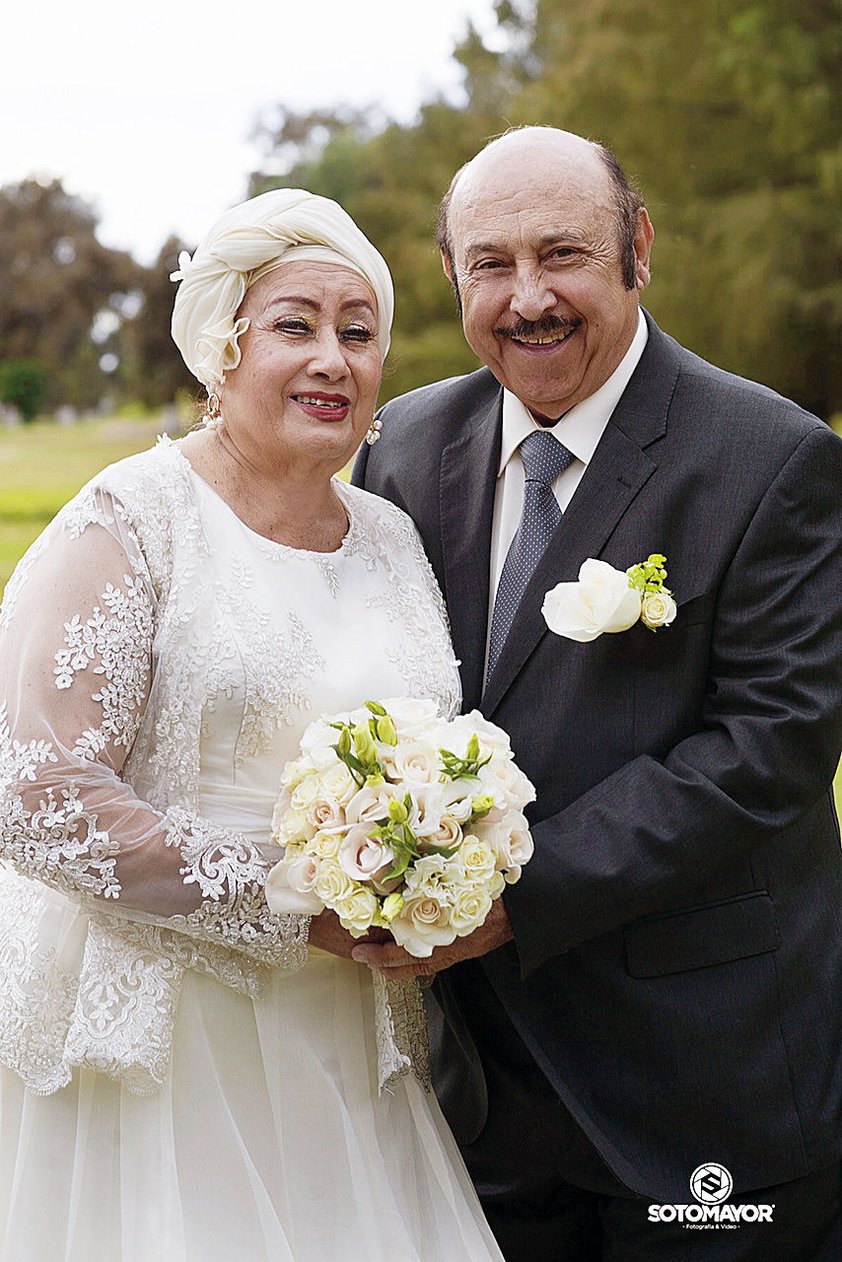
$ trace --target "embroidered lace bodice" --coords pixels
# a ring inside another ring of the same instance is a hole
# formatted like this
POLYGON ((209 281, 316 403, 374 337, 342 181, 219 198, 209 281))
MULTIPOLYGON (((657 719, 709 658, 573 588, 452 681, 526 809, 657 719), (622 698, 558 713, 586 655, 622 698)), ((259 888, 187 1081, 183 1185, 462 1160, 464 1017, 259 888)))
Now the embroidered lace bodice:
MULTIPOLYGON (((395 507, 362 491, 336 483, 351 524, 337 553, 311 553, 276 544, 251 531, 191 468, 178 444, 166 443, 103 471, 66 506, 24 557, 8 586, 0 618, 0 1058, 40 1092, 57 1090, 80 1063, 120 1077, 137 1091, 154 1089, 166 1072, 179 985, 184 968, 198 968, 247 993, 255 993, 265 966, 297 968, 306 960, 307 918, 270 914, 263 895, 264 876, 279 854, 267 836, 281 769, 296 754, 301 731, 314 716, 376 697, 431 696, 447 714, 459 707, 459 683, 440 595, 412 524, 395 507)), ((381 1079, 408 1067, 406 1026, 418 1021, 414 998, 379 988, 381 1079)))

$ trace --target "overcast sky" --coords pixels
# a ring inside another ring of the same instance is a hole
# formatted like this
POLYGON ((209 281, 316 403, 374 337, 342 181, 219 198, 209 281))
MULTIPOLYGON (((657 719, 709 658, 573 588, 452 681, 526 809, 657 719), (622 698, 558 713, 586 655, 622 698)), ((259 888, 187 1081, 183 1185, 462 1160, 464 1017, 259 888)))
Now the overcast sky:
POLYGON ((0 185, 34 174, 62 177, 67 188, 93 203, 101 219, 100 236, 108 245, 131 250, 142 262, 150 262, 171 230, 193 243, 220 212, 245 196, 247 174, 260 165, 260 149, 252 137, 259 114, 279 102, 296 110, 341 104, 376 105, 401 121, 410 121, 423 101, 440 91, 458 100, 460 76, 450 53, 471 19, 483 34, 494 33, 493 0, 356 0, 355 4, 334 0, 183 0, 78 0, 74 5, 52 0, 12 0, 3 13, 3 64, 0 81, 0 185))

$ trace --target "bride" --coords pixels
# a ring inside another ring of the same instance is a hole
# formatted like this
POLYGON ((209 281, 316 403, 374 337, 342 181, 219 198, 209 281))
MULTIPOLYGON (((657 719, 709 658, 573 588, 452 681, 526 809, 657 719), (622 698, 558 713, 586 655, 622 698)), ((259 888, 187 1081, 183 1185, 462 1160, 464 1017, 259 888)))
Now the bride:
POLYGON ((203 429, 110 467, 66 506, 18 565, 0 619, 0 1262, 443 1262, 500 1259, 455 1146, 429 1092, 418 992, 379 980, 349 957, 353 943, 334 917, 273 916, 262 887, 278 852, 267 840, 280 772, 311 718, 374 698, 429 695, 451 713, 459 704, 459 680, 438 590, 411 524, 394 506, 334 480, 371 425, 392 314, 391 278, 381 257, 338 205, 305 192, 284 189, 254 198, 222 216, 191 259, 182 255, 172 332, 186 362, 210 393, 203 429))

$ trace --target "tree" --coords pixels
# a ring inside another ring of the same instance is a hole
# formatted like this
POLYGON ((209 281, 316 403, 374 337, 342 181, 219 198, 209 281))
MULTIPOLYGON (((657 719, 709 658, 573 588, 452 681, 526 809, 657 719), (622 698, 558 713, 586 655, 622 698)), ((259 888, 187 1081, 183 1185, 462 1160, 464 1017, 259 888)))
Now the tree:
POLYGON ((19 358, 0 362, 0 402, 16 407, 24 421, 31 421, 41 409, 47 392, 48 378, 45 368, 36 360, 19 358))
POLYGON ((122 323, 121 305, 136 286, 141 270, 128 254, 106 248, 96 239, 96 217, 87 203, 67 193, 58 179, 45 183, 30 179, 0 188, 0 273, 7 281, 0 289, 0 345, 6 358, 38 359, 49 375, 48 404, 69 403, 84 407, 94 406, 111 383, 98 362, 108 347, 93 340, 96 319, 108 312, 116 331, 122 323))
POLYGON ((384 254, 393 270, 398 294, 394 346, 384 390, 388 396, 436 377, 471 369, 476 362, 462 340, 433 242, 435 207, 455 170, 493 136, 514 124, 545 123, 580 132, 610 145, 642 187, 657 229, 653 282, 645 300, 666 328, 695 350, 741 374, 764 380, 823 416, 842 410, 842 100, 842 7, 837 0, 699 0, 666 6, 659 0, 595 0, 577 7, 562 0, 498 0, 493 50, 471 29, 454 54, 464 73, 464 103, 431 100, 413 124, 403 125, 347 111, 279 116, 266 132, 268 164, 253 188, 300 185, 340 200, 384 254))
POLYGON ((123 368, 121 380, 124 391, 133 398, 149 406, 159 406, 173 402, 179 394, 188 391, 195 396, 199 388, 196 380, 187 368, 171 337, 170 330, 176 286, 170 279, 171 273, 176 270, 180 253, 188 247, 178 238, 170 236, 163 245, 154 264, 139 275, 131 317, 125 321, 122 342, 123 368))

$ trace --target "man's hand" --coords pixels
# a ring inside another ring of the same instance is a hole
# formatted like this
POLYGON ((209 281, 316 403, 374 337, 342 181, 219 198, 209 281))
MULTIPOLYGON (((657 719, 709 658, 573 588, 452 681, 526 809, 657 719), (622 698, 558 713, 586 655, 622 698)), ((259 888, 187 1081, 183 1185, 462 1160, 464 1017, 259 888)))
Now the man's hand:
POLYGON ((312 946, 342 958, 352 959, 352 950, 362 944, 376 944, 392 940, 387 930, 373 929, 362 938, 354 938, 341 926, 338 916, 331 910, 327 909, 311 920, 308 939, 312 946))
POLYGON ((371 969, 380 971, 390 980, 408 980, 415 977, 431 976, 464 960, 485 955, 513 938, 513 932, 501 898, 494 901, 485 923, 465 938, 459 938, 451 945, 434 949, 430 957, 420 959, 411 955, 391 940, 381 944, 359 941, 353 946, 352 959, 368 965, 371 969))

